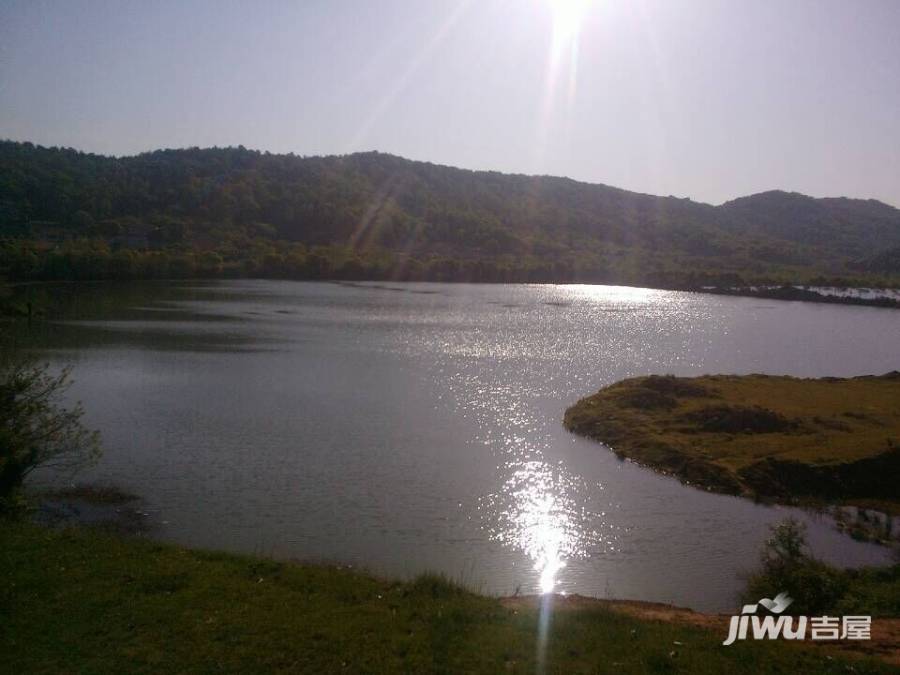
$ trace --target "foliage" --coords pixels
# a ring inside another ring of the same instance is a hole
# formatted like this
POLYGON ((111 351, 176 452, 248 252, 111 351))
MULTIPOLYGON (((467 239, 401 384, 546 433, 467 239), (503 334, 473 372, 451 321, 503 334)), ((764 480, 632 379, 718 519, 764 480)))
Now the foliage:
POLYGON ((697 424, 700 429, 707 432, 738 433, 772 433, 795 430, 798 426, 797 422, 771 410, 758 406, 749 407, 730 405, 715 405, 704 407, 693 411, 685 415, 686 420, 697 424))
POLYGON ((745 603, 754 603, 765 597, 771 598, 784 590, 794 599, 789 613, 800 615, 851 615, 900 616, 900 565, 883 568, 872 568, 857 570, 843 570, 832 567, 812 557, 808 551, 805 525, 791 517, 771 527, 771 534, 762 548, 760 570, 749 578, 741 600, 745 603))
POLYGON ((62 470, 74 470, 95 459, 99 453, 99 438, 97 433, 87 430, 81 422, 83 412, 80 405, 66 407, 62 399, 70 384, 69 369, 64 369, 57 374, 51 374, 48 367, 16 354, 4 352, 0 355, 0 510, 12 503, 15 494, 27 475, 39 467, 52 467, 62 470))
POLYGON ((615 282, 669 288, 771 284, 814 279, 844 285, 887 285, 899 281, 890 270, 851 264, 900 244, 900 210, 860 200, 811 200, 794 209, 774 208, 784 193, 755 195, 751 205, 734 203, 717 207, 672 197, 657 197, 565 179, 467 171, 372 152, 336 157, 303 157, 255 152, 242 147, 156 151, 131 157, 114 158, 22 143, 0 142, 0 251, 0 272, 16 279, 115 279, 212 276, 514 282, 615 282), (771 226, 754 227, 753 214, 758 211, 771 226), (801 234, 790 229, 800 213, 803 217, 801 234), (809 234, 819 225, 823 236, 809 234))
POLYGON ((761 556, 764 572, 770 574, 778 574, 785 570, 790 569, 806 560, 807 556, 806 531, 806 525, 793 518, 789 518, 771 527, 771 535, 765 542, 761 556))

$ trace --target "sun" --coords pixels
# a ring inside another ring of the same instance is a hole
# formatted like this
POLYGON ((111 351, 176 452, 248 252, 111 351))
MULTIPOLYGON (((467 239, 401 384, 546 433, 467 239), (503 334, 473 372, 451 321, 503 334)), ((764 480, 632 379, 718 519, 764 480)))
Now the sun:
POLYGON ((592 0, 547 0, 551 9, 553 24, 554 41, 558 44, 571 41, 577 36, 584 18, 592 0))

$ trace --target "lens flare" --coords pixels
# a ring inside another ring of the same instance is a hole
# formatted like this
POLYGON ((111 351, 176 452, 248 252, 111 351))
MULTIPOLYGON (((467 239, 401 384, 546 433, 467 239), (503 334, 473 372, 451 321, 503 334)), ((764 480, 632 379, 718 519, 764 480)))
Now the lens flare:
POLYGON ((538 117, 533 151, 535 167, 541 167, 549 139, 559 121, 560 104, 564 104, 564 111, 572 110, 575 102, 577 91, 579 48, 579 35, 592 4, 592 0, 545 0, 549 15, 551 40, 549 46, 543 98, 538 117), (561 82, 565 90, 561 101, 559 95, 561 82))
POLYGON ((578 34, 584 18, 592 0, 549 0, 553 21, 553 30, 554 44, 559 47, 573 40, 578 34))

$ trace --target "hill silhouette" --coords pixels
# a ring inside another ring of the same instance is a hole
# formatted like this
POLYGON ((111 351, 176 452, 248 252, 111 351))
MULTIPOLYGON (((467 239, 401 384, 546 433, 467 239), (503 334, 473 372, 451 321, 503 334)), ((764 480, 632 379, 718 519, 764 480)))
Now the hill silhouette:
POLYGON ((873 285, 895 283, 897 269, 889 265, 900 242, 900 210, 874 200, 824 199, 777 191, 748 196, 715 206, 686 199, 656 196, 563 178, 465 170, 371 152, 341 156, 305 157, 231 148, 161 150, 128 157, 112 157, 8 141, 0 142, 0 233, 4 241, 0 266, 12 278, 126 278, 148 276, 247 275, 307 278, 379 278, 490 281, 598 281, 680 287, 714 284, 802 282, 856 276, 873 285))

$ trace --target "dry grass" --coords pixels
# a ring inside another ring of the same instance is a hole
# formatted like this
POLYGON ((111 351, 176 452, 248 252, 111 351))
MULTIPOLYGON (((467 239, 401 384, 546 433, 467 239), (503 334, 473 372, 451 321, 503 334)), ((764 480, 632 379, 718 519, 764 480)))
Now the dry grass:
MULTIPOLYGON (((610 445, 616 452, 710 488, 725 492, 758 491, 763 476, 787 468, 814 481, 825 477, 835 485, 853 482, 846 499, 871 499, 881 503, 897 501, 887 475, 848 479, 846 472, 853 463, 900 454, 900 372, 877 377, 804 379, 781 376, 753 375, 743 376, 717 375, 688 378, 651 376, 622 381, 578 402, 565 413, 566 428, 610 445), (863 483, 874 483, 883 478, 884 491, 877 484, 862 488, 863 483)), ((865 464, 856 464, 857 474, 864 473, 865 464)))

